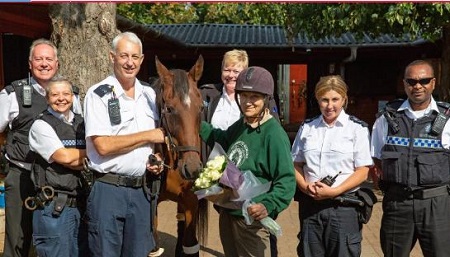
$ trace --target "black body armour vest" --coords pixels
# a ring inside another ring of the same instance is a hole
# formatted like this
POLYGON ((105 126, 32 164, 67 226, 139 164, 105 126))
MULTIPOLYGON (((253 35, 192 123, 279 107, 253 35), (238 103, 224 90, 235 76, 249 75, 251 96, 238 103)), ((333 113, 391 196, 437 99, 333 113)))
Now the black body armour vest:
MULTIPOLYGON (((50 164, 38 154, 34 154, 36 155, 32 170, 32 179, 36 187, 40 188, 44 186, 50 186, 54 188, 55 192, 63 192, 69 195, 77 195, 80 183, 80 171, 76 171, 54 162, 50 164)), ((86 149, 85 138, 85 130, 83 118, 80 115, 76 114, 72 126, 65 123, 47 111, 45 111, 38 117, 48 123, 55 131, 61 141, 66 148, 86 149)))
POLYGON ((19 108, 19 114, 12 122, 11 130, 8 132, 6 144, 6 152, 11 159, 29 163, 32 163, 33 159, 33 154, 30 153, 29 142, 28 137, 30 128, 35 118, 47 108, 47 100, 33 88, 32 99, 32 105, 27 107, 23 105, 23 85, 18 83, 16 81, 6 87, 7 93, 15 92, 19 108))
MULTIPOLYGON (((387 119, 389 127, 387 138, 381 154, 383 175, 383 180, 389 183, 399 184, 413 189, 443 185, 450 183, 450 152, 442 147, 442 130, 438 133, 431 131, 431 128, 438 114, 435 110, 428 115, 414 121, 406 116, 405 111, 397 111, 403 101, 395 101, 388 104, 383 114, 391 116, 387 119)), ((441 113, 445 113, 450 106, 443 103, 437 103, 441 113)))

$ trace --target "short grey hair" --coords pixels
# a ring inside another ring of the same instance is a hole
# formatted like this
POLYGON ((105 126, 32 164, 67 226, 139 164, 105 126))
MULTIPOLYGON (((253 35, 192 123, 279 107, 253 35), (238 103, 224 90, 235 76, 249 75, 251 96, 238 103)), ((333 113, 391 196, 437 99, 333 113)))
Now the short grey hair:
POLYGON ((142 43, 138 36, 135 33, 131 32, 124 32, 122 33, 121 33, 114 38, 112 42, 112 48, 114 52, 116 52, 118 43, 121 39, 126 39, 131 42, 139 45, 141 54, 143 53, 143 48, 142 43))
POLYGON ((40 39, 34 40, 31 45, 30 47, 29 56, 29 61, 32 61, 32 58, 35 47, 39 45, 44 44, 49 46, 53 48, 56 59, 57 61, 58 59, 58 52, 57 48, 54 44, 54 43, 47 39, 41 38, 40 39))
POLYGON ((68 83, 70 86, 70 90, 71 94, 74 94, 73 89, 73 83, 68 79, 60 75, 57 75, 55 76, 49 80, 48 84, 45 88, 46 92, 47 97, 48 96, 51 90, 53 84, 60 83, 68 83))

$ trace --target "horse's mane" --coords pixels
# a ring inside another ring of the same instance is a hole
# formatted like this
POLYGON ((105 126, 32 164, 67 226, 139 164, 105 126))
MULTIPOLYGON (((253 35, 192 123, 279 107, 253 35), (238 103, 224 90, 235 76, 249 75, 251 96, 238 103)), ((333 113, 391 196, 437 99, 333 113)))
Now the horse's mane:
MULTIPOLYGON (((174 69, 169 71, 174 74, 174 77, 173 94, 177 96, 182 97, 182 99, 187 96, 189 92, 189 88, 188 77, 186 73, 186 71, 179 69, 174 69)), ((160 94, 162 87, 162 81, 160 78, 156 77, 150 77, 149 80, 151 86, 155 91, 157 95, 161 95, 160 94)))

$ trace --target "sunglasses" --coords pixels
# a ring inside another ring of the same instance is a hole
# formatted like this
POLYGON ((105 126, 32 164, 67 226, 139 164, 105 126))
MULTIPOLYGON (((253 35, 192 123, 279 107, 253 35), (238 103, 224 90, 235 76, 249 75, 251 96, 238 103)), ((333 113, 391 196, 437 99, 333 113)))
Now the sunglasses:
POLYGON ((430 78, 423 78, 419 80, 414 79, 410 78, 404 79, 404 83, 405 82, 410 86, 414 86, 418 83, 423 86, 424 86, 430 83, 432 79, 435 79, 432 77, 430 78))

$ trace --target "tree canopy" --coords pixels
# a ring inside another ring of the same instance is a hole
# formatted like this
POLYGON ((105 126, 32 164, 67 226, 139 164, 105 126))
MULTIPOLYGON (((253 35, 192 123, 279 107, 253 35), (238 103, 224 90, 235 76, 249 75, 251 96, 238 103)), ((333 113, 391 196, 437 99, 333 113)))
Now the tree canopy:
POLYGON ((237 24, 258 24, 281 25, 285 27, 289 38, 301 33, 312 38, 322 38, 328 36, 339 36, 349 31, 359 37, 365 34, 375 37, 381 34, 388 34, 399 37, 407 36, 411 39, 423 38, 433 41, 441 38, 443 47, 442 51, 441 66, 442 73, 440 79, 442 86, 437 91, 442 100, 450 101, 450 3, 406 3, 380 4, 340 4, 336 3, 322 4, 274 3, 267 4, 255 3, 233 3, 197 4, 193 3, 171 4, 118 4, 118 13, 138 22, 147 24, 152 23, 161 24, 184 23, 214 23, 237 24))
POLYGON ((118 13, 141 23, 171 24, 178 23, 214 23, 237 24, 259 24, 282 25, 292 33, 302 32, 314 37, 320 37, 332 35, 339 35, 346 32, 360 33, 365 32, 370 35, 391 34, 398 36, 409 34, 413 37, 420 36, 427 39, 435 40, 442 36, 442 27, 450 24, 450 4, 431 3, 359 4, 308 4, 286 3, 271 3, 267 4, 257 3, 219 3, 211 4, 180 3, 176 4, 118 4, 118 13))
POLYGON ((389 34, 400 36, 408 34, 415 38, 419 36, 433 41, 442 37, 442 27, 449 25, 450 21, 450 4, 430 4, 408 3, 397 3, 395 4, 290 4, 287 10, 290 14, 300 18, 294 20, 290 25, 293 33, 304 32, 312 36, 319 37, 329 35, 339 35, 346 32, 360 33, 365 32, 370 35, 389 34), (308 19, 299 17, 309 17, 308 19))
POLYGON ((234 24, 276 24, 283 25, 286 18, 284 8, 285 4, 239 3, 218 3, 212 4, 190 3, 179 3, 177 4, 118 4, 117 9, 118 13, 135 21, 145 24, 170 24, 193 23, 211 23, 234 24))

